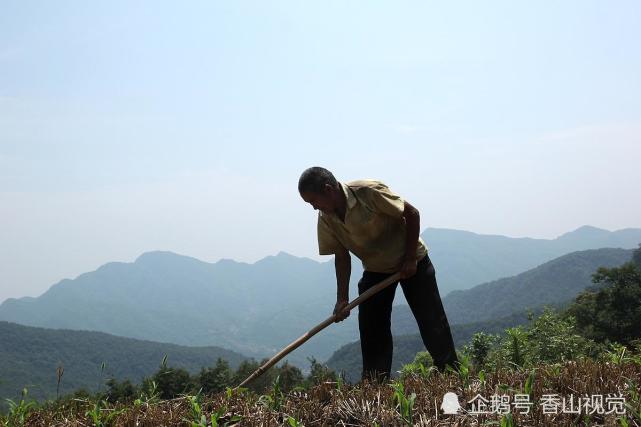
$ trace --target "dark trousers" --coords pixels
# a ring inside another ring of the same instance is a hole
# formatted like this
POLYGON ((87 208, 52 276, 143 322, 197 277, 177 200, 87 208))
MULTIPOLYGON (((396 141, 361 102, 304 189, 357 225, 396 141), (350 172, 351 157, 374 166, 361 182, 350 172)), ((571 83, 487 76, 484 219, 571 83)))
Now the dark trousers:
MULTIPOLYGON (((417 322, 424 345, 432 357, 435 365, 441 372, 445 371, 446 364, 457 370, 458 362, 448 321, 441 300, 436 281, 435 270, 428 256, 418 262, 416 275, 400 281, 401 287, 412 312, 417 322)), ((389 377, 391 369, 393 346, 391 330, 391 317, 392 305, 398 281, 361 303, 358 316, 363 364, 362 378, 382 380, 389 377)), ((392 274, 365 271, 358 285, 360 294, 392 274)))

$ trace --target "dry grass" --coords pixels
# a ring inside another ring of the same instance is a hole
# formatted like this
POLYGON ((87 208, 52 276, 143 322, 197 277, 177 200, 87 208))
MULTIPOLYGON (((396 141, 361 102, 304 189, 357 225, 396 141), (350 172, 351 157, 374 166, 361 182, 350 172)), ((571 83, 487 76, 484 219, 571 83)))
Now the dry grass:
MULTIPOLYGON (((463 407, 469 409, 468 402, 478 393, 489 399, 493 393, 511 395, 525 393, 525 384, 532 370, 522 371, 501 370, 495 373, 487 373, 483 384, 476 373, 468 380, 468 387, 455 373, 443 374, 433 372, 427 377, 408 377, 404 383, 406 395, 417 394, 412 413, 413 424, 424 426, 462 426, 493 425, 546 426, 598 425, 611 426, 620 425, 641 426, 639 392, 641 381, 641 364, 630 362, 615 364, 585 360, 554 366, 541 366, 536 368, 531 389, 532 408, 529 414, 520 414, 518 409, 511 408, 512 421, 498 414, 474 414, 443 415, 440 406, 445 392, 456 392, 463 407), (542 395, 551 394, 580 396, 622 394, 627 402, 626 415, 604 414, 581 415, 565 414, 544 414, 540 401, 542 395)), ((365 383, 354 386, 325 383, 304 391, 291 392, 279 399, 277 395, 266 398, 247 392, 203 396, 201 409, 211 426, 211 413, 219 412, 218 426, 239 417, 236 425, 249 426, 303 425, 308 426, 334 426, 375 425, 388 426, 407 425, 393 396, 394 390, 391 386, 365 383)), ((118 426, 189 426, 194 417, 189 397, 148 404, 133 405, 110 405, 100 411, 100 418, 104 420, 111 414, 113 419, 104 424, 118 426)), ((90 426, 95 424, 86 412, 94 408, 95 402, 76 401, 51 409, 40 409, 30 414, 25 425, 32 426, 90 426)))

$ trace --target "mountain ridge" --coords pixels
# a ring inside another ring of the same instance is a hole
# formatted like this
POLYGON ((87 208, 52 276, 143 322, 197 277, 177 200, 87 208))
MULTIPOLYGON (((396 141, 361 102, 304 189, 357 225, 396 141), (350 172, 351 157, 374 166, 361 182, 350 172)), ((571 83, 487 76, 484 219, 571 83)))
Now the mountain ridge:
MULTIPOLYGON (((337 298, 333 262, 321 262, 280 252, 251 264, 222 260, 212 263, 167 251, 152 251, 141 255, 133 262, 112 262, 72 279, 64 279, 37 298, 8 299, 0 305, 0 319, 32 326, 95 330, 121 336, 186 345, 215 345, 234 350, 251 357, 259 358, 271 355, 329 316, 337 298)), ((449 316, 457 322, 457 306, 449 303, 447 290, 456 279, 462 279, 470 287, 491 281, 482 279, 490 275, 495 280, 516 275, 503 273, 514 268, 514 258, 522 265, 541 264, 538 260, 548 261, 555 252, 528 246, 532 239, 519 240, 516 251, 514 239, 505 236, 488 240, 482 235, 476 235, 473 246, 460 244, 472 233, 462 232, 454 234, 426 229, 430 256, 435 264, 439 289, 449 316), (448 269, 452 270, 460 276, 448 275, 448 269)), ((291 362, 305 368, 308 364, 307 357, 326 358, 338 347, 358 337, 357 316, 351 316, 338 326, 328 329, 292 354, 291 362)), ((358 260, 352 256, 351 297, 355 295, 362 268, 358 260)), ((403 299, 400 291, 394 312, 403 312, 403 299)), ((626 235, 626 242, 636 239, 634 232, 632 237, 626 235)))

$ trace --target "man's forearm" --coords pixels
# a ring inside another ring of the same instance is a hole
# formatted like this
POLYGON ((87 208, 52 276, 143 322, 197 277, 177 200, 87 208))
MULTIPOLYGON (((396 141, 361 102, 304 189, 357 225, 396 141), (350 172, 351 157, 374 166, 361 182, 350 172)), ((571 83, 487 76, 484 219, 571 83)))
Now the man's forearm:
POLYGON ((337 301, 349 301, 349 283, 351 272, 351 258, 348 252, 346 255, 335 255, 335 265, 337 284, 337 301))

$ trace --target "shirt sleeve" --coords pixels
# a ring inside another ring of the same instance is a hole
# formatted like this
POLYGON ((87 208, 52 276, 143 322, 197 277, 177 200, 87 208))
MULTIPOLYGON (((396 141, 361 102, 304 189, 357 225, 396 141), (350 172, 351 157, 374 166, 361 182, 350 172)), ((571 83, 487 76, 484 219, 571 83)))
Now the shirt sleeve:
POLYGON ((334 233, 327 223, 319 213, 318 220, 318 235, 319 255, 328 255, 337 253, 345 250, 344 246, 339 242, 334 233))
POLYGON ((400 218, 403 216, 405 203, 403 198, 402 198, 397 194, 393 192, 384 184, 378 183, 377 185, 367 188, 365 195, 366 203, 375 210, 382 213, 393 217, 400 218))

